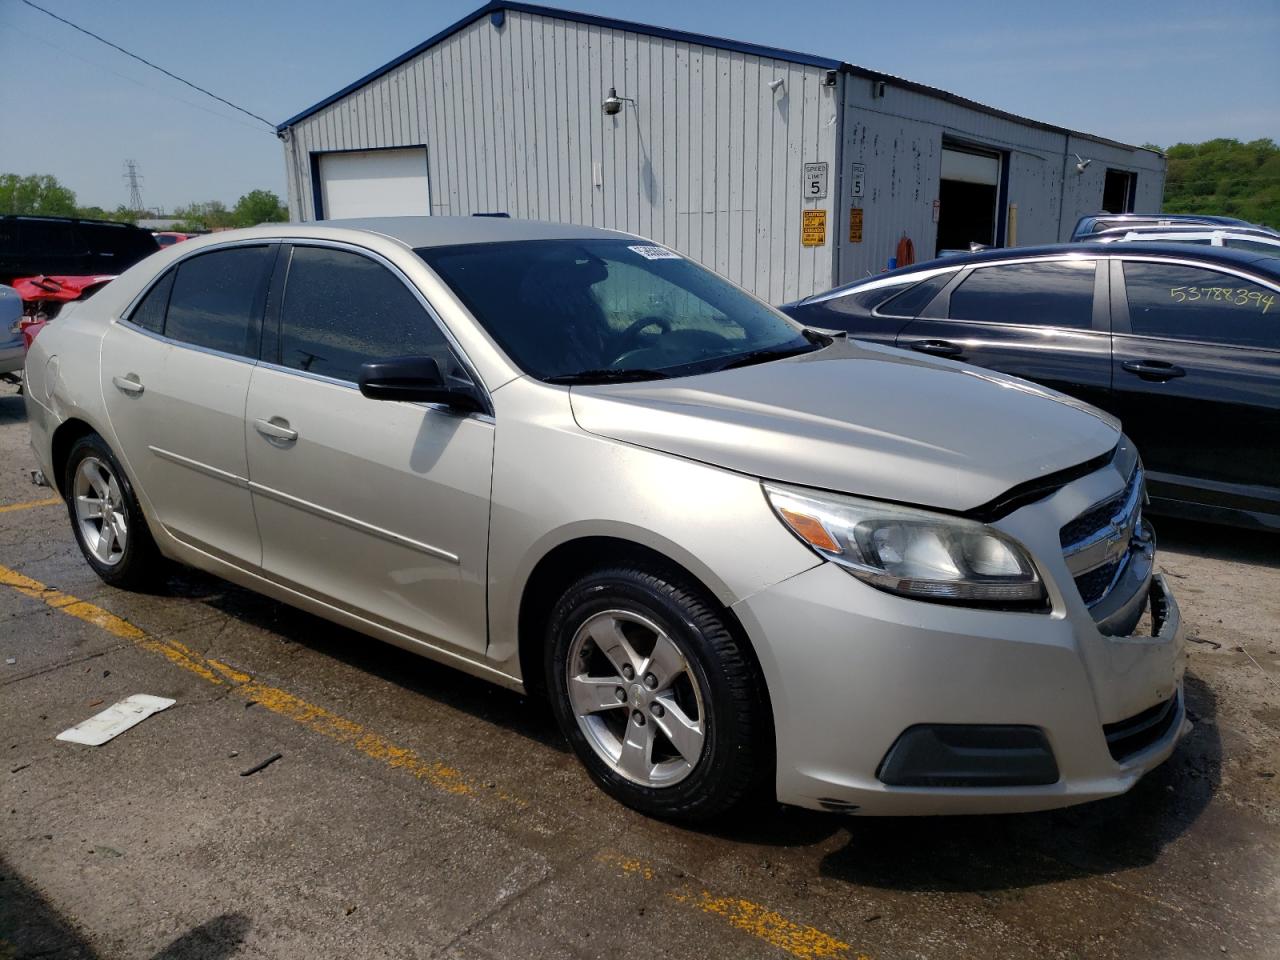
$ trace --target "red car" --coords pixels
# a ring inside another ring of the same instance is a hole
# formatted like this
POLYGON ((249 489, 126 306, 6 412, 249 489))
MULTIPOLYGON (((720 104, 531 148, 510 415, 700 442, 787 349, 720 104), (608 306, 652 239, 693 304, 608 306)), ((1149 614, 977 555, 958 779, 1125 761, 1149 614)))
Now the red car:
POLYGON ((23 300, 23 317, 20 328, 25 347, 29 349, 31 342, 46 322, 54 318, 65 303, 88 298, 113 279, 114 275, 68 276, 41 276, 16 278, 11 284, 23 300))
POLYGON ((160 247, 164 248, 185 240, 190 239, 192 235, 183 233, 168 231, 162 232, 154 232, 153 234, 160 247))

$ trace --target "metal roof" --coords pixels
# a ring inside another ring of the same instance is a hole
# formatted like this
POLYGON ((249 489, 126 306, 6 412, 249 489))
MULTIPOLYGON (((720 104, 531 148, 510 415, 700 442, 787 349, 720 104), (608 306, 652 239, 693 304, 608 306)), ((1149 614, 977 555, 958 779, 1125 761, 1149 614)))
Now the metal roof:
POLYGON ((416 46, 331 95, 277 125, 278 134, 375 80, 486 16, 498 15, 506 11, 525 13, 629 32, 841 72, 887 83, 900 88, 920 93, 1007 120, 1060 134, 1084 138, 1107 145, 1134 151, 1147 149, 1079 131, 1042 122, 1005 111, 935 87, 841 61, 784 49, 590 14, 527 3, 492 0, 416 46))

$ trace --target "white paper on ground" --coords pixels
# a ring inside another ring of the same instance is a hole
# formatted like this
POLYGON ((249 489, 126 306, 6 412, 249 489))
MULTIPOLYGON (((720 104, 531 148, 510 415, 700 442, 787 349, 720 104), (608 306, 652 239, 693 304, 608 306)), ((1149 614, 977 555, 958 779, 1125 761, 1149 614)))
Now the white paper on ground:
POLYGON ((102 745, 155 713, 166 709, 174 704, 176 700, 143 694, 134 694, 120 701, 96 715, 57 735, 58 740, 93 746, 102 745))

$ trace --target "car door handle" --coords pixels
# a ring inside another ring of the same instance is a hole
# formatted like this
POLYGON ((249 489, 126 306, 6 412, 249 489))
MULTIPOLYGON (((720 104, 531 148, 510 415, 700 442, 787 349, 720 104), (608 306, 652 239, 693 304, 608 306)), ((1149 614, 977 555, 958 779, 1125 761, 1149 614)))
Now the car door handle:
POLYGON ((140 395, 144 392, 144 386, 140 381, 136 374, 131 373, 126 376, 114 376, 111 381, 115 387, 124 393, 135 396, 140 395))
POLYGON ((270 440, 291 443, 298 439, 298 432, 290 428, 287 420, 277 417, 269 419, 255 419, 255 428, 259 433, 270 440))
POLYGON ((953 343, 943 340, 921 340, 910 343, 910 348, 916 351, 942 357, 956 357, 962 354, 963 348, 953 343))
POLYGON ((1124 361, 1121 365, 1124 370, 1134 374, 1147 381, 1161 382, 1185 376, 1186 372, 1184 368, 1162 361, 1124 361))

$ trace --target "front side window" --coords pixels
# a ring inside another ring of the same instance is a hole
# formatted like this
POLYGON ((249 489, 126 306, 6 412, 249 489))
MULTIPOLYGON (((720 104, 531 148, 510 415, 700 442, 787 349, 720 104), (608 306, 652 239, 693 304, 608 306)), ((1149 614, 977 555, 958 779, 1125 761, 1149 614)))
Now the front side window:
POLYGON ((1127 261, 1123 267, 1132 333, 1155 337, 1257 347, 1280 348, 1280 293, 1241 277, 1188 265, 1127 261))
POLYGON ((183 261, 178 265, 171 293, 163 332, 167 337, 196 346, 242 356, 256 357, 259 323, 270 264, 274 255, 274 247, 264 245, 228 248, 198 255, 183 261))
POLYGON ((802 329, 777 312, 706 269, 665 248, 632 239, 589 239, 489 243, 418 249, 418 253, 465 303, 479 323, 521 368, 538 378, 568 382, 689 375, 815 349, 820 337, 803 335, 802 329))
POLYGON ((350 382, 358 382, 361 365, 366 361, 403 356, 432 356, 447 377, 467 379, 454 357, 443 334, 404 282, 382 265, 362 255, 341 249, 299 246, 294 248, 289 268, 281 314, 279 362, 284 366, 350 382))
POLYGON ((952 319, 1008 324, 1023 324, 1084 329, 1091 327, 1095 270, 1095 260, 1062 260, 995 265, 977 268, 951 293, 949 315, 952 319))

